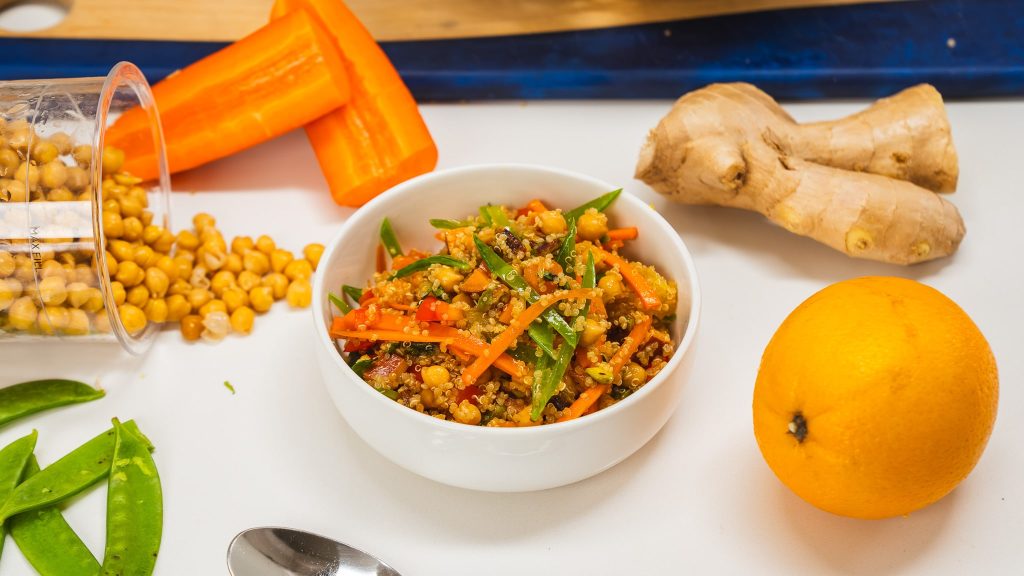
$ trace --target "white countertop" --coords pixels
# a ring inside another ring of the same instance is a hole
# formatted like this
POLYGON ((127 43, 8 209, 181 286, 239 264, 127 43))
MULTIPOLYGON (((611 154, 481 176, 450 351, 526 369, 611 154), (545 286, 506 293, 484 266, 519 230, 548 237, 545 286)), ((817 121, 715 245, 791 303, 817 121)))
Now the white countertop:
MULTIPOLYGON (((422 107, 442 154, 439 168, 502 161, 541 163, 579 171, 618 184, 652 202, 680 233, 695 257, 703 289, 704 305, 696 369, 674 417, 646 447, 611 470, 578 484, 537 493, 489 494, 450 488, 405 472, 367 447, 341 419, 326 394, 314 361, 311 313, 279 306, 257 321, 253 335, 212 345, 184 343, 177 332, 163 333, 145 359, 128 359, 80 345, 0 345, 2 383, 45 377, 99 378, 109 395, 100 401, 38 415, 0 430, 0 445, 38 428, 37 454, 44 466, 108 427, 110 417, 134 418, 154 442, 165 494, 165 525, 157 575, 225 574, 225 547, 239 530, 258 525, 300 526, 380 555, 405 575, 536 574, 1005 574, 1019 569, 1024 559, 1024 461, 1018 443, 1024 436, 1024 338, 1024 279, 1020 129, 1024 124, 1024 102, 955 103, 948 107, 961 160, 960 192, 952 196, 969 229, 958 255, 909 269, 855 260, 769 225, 758 215, 733 210, 672 205, 631 177, 643 135, 667 110, 670 103, 534 102, 422 107), (989 339, 1003 376, 999 416, 989 447, 972 475, 949 497, 911 516, 883 521, 859 521, 832 516, 803 503, 776 480, 758 452, 751 425, 752 390, 761 352, 782 319, 805 298, 831 282, 869 274, 907 275, 944 291, 967 311, 989 339), (234 396, 222 384, 227 379, 237 388, 234 396)), ((215 214, 225 235, 270 233, 282 246, 298 251, 308 241, 326 242, 352 211, 333 206, 304 135, 299 132, 174 179, 173 217, 180 226, 201 210, 215 214)), ((103 557, 105 488, 101 486, 70 505, 65 515, 97 556, 103 557)), ((798 120, 827 119, 857 110, 859 103, 789 105, 798 120)), ((0 561, 2 575, 33 574, 10 540, 0 561)))

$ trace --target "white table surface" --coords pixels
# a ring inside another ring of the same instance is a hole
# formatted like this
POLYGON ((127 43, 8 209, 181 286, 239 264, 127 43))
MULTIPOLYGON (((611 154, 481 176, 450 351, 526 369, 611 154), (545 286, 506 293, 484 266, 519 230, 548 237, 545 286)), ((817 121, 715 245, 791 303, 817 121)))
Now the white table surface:
MULTIPOLYGON (((755 214, 725 209, 671 205, 631 176, 643 135, 668 108, 669 103, 518 103, 423 106, 441 153, 440 168, 503 161, 540 163, 581 171, 617 184, 653 203, 676 228, 695 256, 703 289, 704 306, 696 369, 676 414, 648 445, 613 469, 576 485, 536 493, 492 494, 450 488, 416 476, 390 463, 359 440, 331 405, 314 362, 311 313, 280 306, 258 319, 253 335, 212 345, 184 343, 176 331, 163 333, 145 359, 135 360, 80 345, 0 346, 3 382, 50 376, 99 380, 109 396, 97 402, 38 415, 0 430, 0 445, 38 428, 38 456, 45 465, 108 427, 110 417, 134 418, 154 442, 165 494, 165 529, 156 573, 166 576, 225 574, 225 547, 236 532, 256 525, 283 525, 313 530, 378 554, 406 575, 535 574, 1008 574, 1024 563, 1024 463, 1018 441, 1024 436, 1022 337, 1024 293, 1020 127, 1024 126, 1024 102, 955 103, 948 107, 961 160, 960 192, 952 196, 969 229, 958 255, 908 269, 854 260, 774 227, 755 214), (859 521, 832 516, 803 503, 777 481, 758 453, 751 426, 752 390, 760 355, 771 334, 792 308, 828 283, 868 274, 902 275, 934 285, 960 304, 987 335, 999 364, 1003 384, 999 417, 987 451, 974 472, 950 497, 908 517, 882 521, 859 521)), ((295 251, 308 241, 326 242, 352 212, 332 204, 303 133, 299 132, 175 178, 174 215, 180 225, 201 209, 214 213, 225 235, 268 233, 295 251)), ((95 554, 103 555, 105 488, 101 486, 70 505, 65 515, 95 554)), ((860 103, 797 104, 788 108, 802 121, 853 113, 860 103)), ((33 573, 10 540, 0 563, 2 575, 33 573)))

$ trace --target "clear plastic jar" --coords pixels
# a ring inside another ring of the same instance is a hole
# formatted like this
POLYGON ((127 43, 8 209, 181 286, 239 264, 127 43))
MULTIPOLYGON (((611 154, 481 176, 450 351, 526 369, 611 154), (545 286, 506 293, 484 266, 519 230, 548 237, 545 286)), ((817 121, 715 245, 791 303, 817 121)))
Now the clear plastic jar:
POLYGON ((0 340, 62 339, 84 341, 118 341, 132 354, 144 351, 160 323, 160 307, 149 302, 162 296, 159 273, 154 281, 146 274, 162 253, 168 253, 175 237, 170 233, 169 184, 160 123, 148 83, 138 68, 125 61, 114 66, 107 77, 0 82, 0 340), (145 111, 153 141, 156 181, 145 182, 119 171, 124 152, 104 147, 105 131, 122 112, 138 107, 145 111), (141 322, 138 313, 153 318, 141 322), (110 255, 114 248, 122 258, 110 255))

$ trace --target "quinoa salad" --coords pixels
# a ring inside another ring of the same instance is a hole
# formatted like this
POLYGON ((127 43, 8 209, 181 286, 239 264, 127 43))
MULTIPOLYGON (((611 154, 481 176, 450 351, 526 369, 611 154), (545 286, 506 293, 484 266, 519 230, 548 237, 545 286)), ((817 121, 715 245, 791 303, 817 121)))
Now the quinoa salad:
POLYGON ((570 210, 551 208, 538 198, 520 206, 487 205, 463 220, 429 219, 442 246, 434 253, 403 249, 388 218, 381 223, 376 274, 362 287, 346 285, 328 297, 337 311, 329 333, 337 340, 347 363, 367 384, 397 403, 436 418, 472 425, 499 427, 524 427, 568 421, 611 406, 641 388, 665 366, 676 346, 670 329, 677 305, 677 285, 650 266, 622 255, 618 252, 643 232, 625 223, 611 222, 605 212, 622 191, 616 190, 570 210))

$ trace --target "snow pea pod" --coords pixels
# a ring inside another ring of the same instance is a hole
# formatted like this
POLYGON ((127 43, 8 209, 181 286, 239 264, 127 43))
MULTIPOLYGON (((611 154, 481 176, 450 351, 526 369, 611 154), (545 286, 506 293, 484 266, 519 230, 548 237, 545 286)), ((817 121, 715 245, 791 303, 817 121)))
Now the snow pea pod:
MULTIPOLYGON (((8 522, 10 534, 26 559, 41 576, 95 576, 101 567, 99 563, 64 518, 57 506, 49 506, 14 516, 8 522)), ((29 460, 25 470, 25 480, 41 471, 33 455, 29 460)))
POLYGON ((381 241, 388 253, 392 258, 403 254, 403 252, 393 228, 388 218, 384 218, 381 224, 380 231, 380 237, 381 241))
MULTIPOLYGON (((0 450, 0 502, 8 499, 22 477, 27 463, 34 450, 37 438, 37 433, 34 429, 30 434, 15 441, 0 450)), ((2 549, 5 538, 4 533, 3 521, 0 519, 0 554, 2 549)))
MULTIPOLYGON (((0 508, 0 523, 17 514, 48 506, 80 493, 109 474, 114 451, 116 435, 114 429, 110 429, 85 443, 17 486, 0 508)), ((135 432, 137 428, 132 420, 124 424, 135 432)))
POLYGON ((605 194, 578 207, 564 213, 564 217, 568 220, 576 220, 585 213, 588 209, 593 208, 600 212, 606 210, 617 198, 621 194, 622 190, 621 188, 605 194))
POLYGON ((471 265, 461 260, 445 255, 435 255, 417 260, 405 266, 392 274, 390 278, 392 279, 404 277, 419 271, 427 269, 434 264, 440 264, 453 267, 463 271, 467 271, 472 269, 471 265))
POLYGON ((48 409, 66 405, 94 400, 104 396, 104 392, 77 381, 60 379, 49 379, 26 382, 0 388, 0 426, 18 418, 48 409))
POLYGON ((113 463, 108 483, 106 550, 100 576, 144 576, 152 574, 160 546, 162 526, 162 492, 157 469, 145 441, 115 418, 116 444, 113 463))

